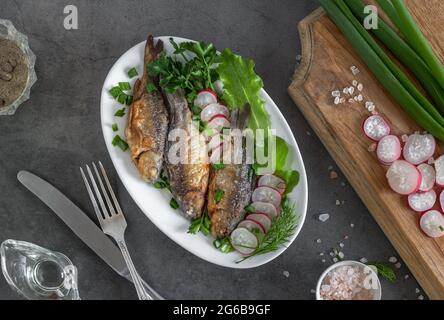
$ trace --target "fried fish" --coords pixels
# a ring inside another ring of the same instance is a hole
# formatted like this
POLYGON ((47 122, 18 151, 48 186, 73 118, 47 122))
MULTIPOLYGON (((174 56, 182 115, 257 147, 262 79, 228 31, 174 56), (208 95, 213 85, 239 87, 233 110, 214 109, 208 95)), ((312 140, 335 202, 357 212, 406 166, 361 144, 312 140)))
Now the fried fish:
POLYGON ((131 153, 131 157, 137 168, 141 177, 146 181, 152 183, 158 178, 162 168, 166 140, 168 129, 168 111, 165 104, 163 96, 158 86, 158 79, 154 79, 150 77, 147 71, 147 65, 157 59, 159 55, 163 50, 163 43, 159 40, 155 46, 153 38, 150 34, 148 38, 144 55, 144 72, 142 77, 135 82, 133 101, 129 111, 127 126, 125 130, 126 137, 131 153), (148 84, 154 84, 159 90, 149 90, 150 92, 146 89, 148 84))

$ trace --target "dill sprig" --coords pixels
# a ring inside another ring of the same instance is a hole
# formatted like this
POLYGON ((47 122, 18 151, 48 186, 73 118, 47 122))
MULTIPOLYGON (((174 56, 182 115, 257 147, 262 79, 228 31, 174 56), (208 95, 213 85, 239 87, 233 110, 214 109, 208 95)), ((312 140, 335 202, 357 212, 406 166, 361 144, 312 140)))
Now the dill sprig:
POLYGON ((280 215, 274 219, 272 224, 267 234, 263 235, 259 233, 255 234, 258 238, 259 243, 257 249, 250 255, 237 262, 239 263, 254 256, 260 255, 275 251, 289 242, 290 238, 294 235, 298 222, 298 218, 295 211, 295 205, 289 202, 288 198, 285 198, 282 202, 282 207, 280 215))
POLYGON ((384 263, 380 262, 371 262, 366 265, 370 266, 374 266, 376 269, 378 274, 382 277, 388 281, 393 283, 394 282, 396 281, 396 275, 393 269, 388 265, 384 263))

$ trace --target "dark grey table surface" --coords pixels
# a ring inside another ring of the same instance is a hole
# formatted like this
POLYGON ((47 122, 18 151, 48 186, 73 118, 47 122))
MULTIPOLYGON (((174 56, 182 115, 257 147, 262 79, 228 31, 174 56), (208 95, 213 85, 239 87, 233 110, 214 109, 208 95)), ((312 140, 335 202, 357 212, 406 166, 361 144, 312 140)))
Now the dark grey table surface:
MULTIPOLYGON (((114 273, 43 204, 27 191, 16 179, 17 171, 24 169, 36 173, 56 186, 90 215, 92 209, 79 175, 78 166, 101 159, 110 172, 128 221, 127 241, 135 263, 145 280, 167 298, 182 299, 314 299, 313 291, 320 273, 333 262, 328 253, 342 241, 345 259, 359 259, 363 257, 388 263, 389 256, 399 257, 368 211, 338 169, 286 92, 296 65, 296 57, 301 51, 296 23, 318 6, 315 0, 246 1, 112 0, 2 0, 0 18, 10 19, 18 29, 29 36, 30 44, 37 57, 38 81, 32 91, 32 98, 12 117, 0 117, 0 240, 11 239, 28 241, 67 254, 79 269, 79 288, 82 299, 133 299, 137 297, 131 284, 114 273), (309 203, 306 222, 298 238, 286 252, 265 266, 248 270, 233 270, 213 265, 198 258, 178 246, 155 227, 134 203, 113 170, 101 132, 99 115, 100 91, 108 71, 122 53, 145 38, 148 33, 156 35, 172 35, 212 42, 219 48, 229 47, 240 54, 254 59, 266 89, 284 114, 294 133, 304 158, 309 184, 309 203), (79 13, 79 30, 66 31, 63 26, 63 9, 68 3, 77 6, 79 13), (320 213, 330 213, 330 219, 323 223, 317 219, 320 213), (331 180, 328 172, 333 169, 339 173, 339 179, 331 180), (337 199, 345 204, 336 206, 337 199)), ((393 266, 399 279, 393 284, 383 280, 383 299, 417 299, 422 292, 403 262, 399 269, 393 266)), ((0 276, 0 299, 17 299, 16 295, 0 276)))

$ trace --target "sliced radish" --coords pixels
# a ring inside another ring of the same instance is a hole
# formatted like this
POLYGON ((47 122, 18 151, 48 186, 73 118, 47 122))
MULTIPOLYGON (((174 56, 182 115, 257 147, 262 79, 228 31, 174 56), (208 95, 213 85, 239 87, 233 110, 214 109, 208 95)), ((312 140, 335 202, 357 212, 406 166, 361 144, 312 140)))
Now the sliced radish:
POLYGON ((213 91, 209 89, 206 89, 199 92, 195 100, 194 101, 194 105, 198 107, 203 108, 213 103, 217 103, 217 96, 213 91))
POLYGON ((258 186, 265 186, 273 188, 279 192, 281 194, 285 193, 286 186, 285 181, 282 179, 274 175, 268 174, 260 177, 258 181, 258 186))
POLYGON ((434 162, 436 175, 436 184, 442 187, 444 187, 444 155, 440 157, 434 162))
POLYGON ((213 118, 207 125, 207 128, 214 129, 218 131, 220 131, 224 128, 230 128, 231 126, 230 122, 225 116, 221 115, 218 115, 214 117, 213 118))
POLYGON ((260 233, 265 234, 265 232, 264 228, 260 224, 255 221, 251 220, 245 220, 240 223, 239 222, 238 228, 245 228, 251 232, 253 232, 257 229, 260 233))
POLYGON ((202 121, 204 122, 208 122, 212 120, 216 115, 222 115, 226 118, 228 119, 229 115, 229 111, 227 107, 218 103, 212 103, 203 108, 203 109, 200 115, 202 121))
POLYGON ((379 141, 381 138, 390 134, 390 128, 386 121, 379 115, 372 115, 365 120, 363 126, 363 130, 367 137, 375 141, 379 141))
POLYGON ((220 163, 222 159, 223 144, 220 145, 212 150, 210 157, 210 163, 217 164, 215 163, 220 163))
POLYGON ((265 231, 265 233, 267 233, 271 226, 272 222, 270 218, 265 214, 259 213, 255 213, 257 214, 249 214, 246 219, 247 220, 249 220, 254 221, 262 226, 265 231))
POLYGON ((265 202, 273 204, 277 209, 280 205, 281 200, 281 196, 279 192, 278 193, 275 189, 268 187, 259 187, 254 190, 254 191, 252 195, 252 201, 255 202, 265 202))
POLYGON ((441 190, 440 196, 440 200, 439 198, 441 210, 443 210, 444 206, 444 190, 442 192, 441 190))
POLYGON ((420 226, 423 232, 428 236, 433 238, 437 238, 443 236, 444 234, 444 219, 442 215, 439 211, 435 210, 430 210, 422 215, 420 219, 420 226))
POLYGON ((225 141, 229 141, 229 136, 219 134, 215 134, 217 135, 212 136, 208 144, 208 149, 211 150, 212 150, 222 145, 225 141))
POLYGON ((421 175, 418 169, 410 163, 406 161, 402 160, 397 160, 393 162, 386 174, 387 179, 390 186, 396 193, 404 195, 408 195, 414 193, 418 191, 422 181, 421 175))
POLYGON ((401 155, 401 145, 400 141, 398 137, 393 135, 387 135, 380 139, 376 151, 378 159, 384 164, 390 164, 395 161, 399 159, 401 155))
POLYGON ((431 190, 434 186, 436 178, 436 175, 435 170, 431 165, 427 164, 421 164, 417 167, 421 174, 422 179, 421 184, 419 190, 422 191, 427 191, 431 190))
POLYGON ((408 197, 408 202, 411 208, 415 211, 420 212, 424 212, 431 209, 435 205, 437 196, 435 191, 434 190, 430 190, 430 191, 411 194, 408 197))
POLYGON ((218 95, 222 96, 224 93, 224 86, 222 81, 220 80, 216 80, 213 84, 214 87, 218 95))
POLYGON ((261 213, 265 214, 272 220, 277 217, 279 213, 275 206, 273 204, 264 202, 253 202, 250 206, 254 209, 255 213, 261 213))
POLYGON ((230 238, 232 246, 240 253, 246 255, 250 255, 257 249, 258 241, 255 235, 246 228, 236 228, 231 234, 230 238))
POLYGON ((432 157, 435 151, 436 146, 436 142, 433 136, 429 134, 411 134, 408 138, 405 144, 403 152, 404 159, 412 164, 417 165, 425 162, 432 157))

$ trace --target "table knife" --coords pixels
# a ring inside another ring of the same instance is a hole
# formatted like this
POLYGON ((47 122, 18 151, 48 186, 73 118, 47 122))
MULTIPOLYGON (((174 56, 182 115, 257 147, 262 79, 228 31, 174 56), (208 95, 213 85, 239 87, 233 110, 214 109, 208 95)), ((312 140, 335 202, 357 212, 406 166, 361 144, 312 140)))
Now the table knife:
MULTIPOLYGON (((46 181, 31 173, 26 171, 20 171, 17 176, 18 180, 52 210, 75 234, 117 273, 131 282, 130 274, 120 250, 85 213, 62 193, 57 189, 46 181)), ((156 294, 156 299, 160 300, 164 299, 152 289, 146 282, 142 280, 145 287, 146 287, 156 294)))

